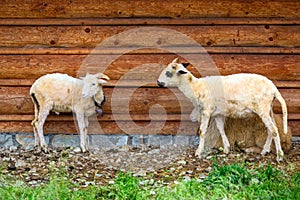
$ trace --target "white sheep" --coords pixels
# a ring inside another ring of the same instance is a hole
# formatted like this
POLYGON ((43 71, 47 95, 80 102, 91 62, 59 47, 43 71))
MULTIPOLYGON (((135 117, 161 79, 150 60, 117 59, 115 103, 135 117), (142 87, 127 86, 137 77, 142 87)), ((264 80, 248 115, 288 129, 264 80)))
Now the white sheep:
POLYGON ((228 153, 230 149, 230 145, 224 130, 224 123, 225 117, 238 118, 246 118, 252 116, 254 112, 261 118, 268 130, 268 136, 261 154, 264 155, 270 151, 271 142, 273 137, 276 146, 277 160, 280 161, 283 159, 283 152, 281 148, 278 130, 274 122, 272 109, 272 105, 275 98, 279 101, 282 107, 284 133, 287 134, 287 109, 285 101, 272 81, 263 76, 255 74, 237 74, 226 76, 211 76, 203 78, 195 78, 186 68, 188 63, 179 64, 177 57, 163 70, 158 79, 157 82, 160 87, 177 87, 185 96, 189 98, 199 113, 200 131, 200 142, 195 154, 200 157, 203 155, 205 138, 210 118, 214 119, 222 139, 224 147, 224 152, 228 153))
POLYGON ((80 134, 80 147, 83 153, 88 150, 87 135, 88 123, 88 117, 92 115, 96 112, 100 115, 102 114, 102 105, 105 101, 105 97, 102 88, 102 84, 105 84, 109 77, 101 73, 93 75, 89 74, 79 79, 67 75, 65 74, 55 73, 42 76, 34 82, 30 89, 30 95, 34 105, 35 118, 32 122, 35 139, 35 145, 41 148, 44 152, 48 152, 48 151, 43 132, 43 125, 50 111, 54 111, 57 115, 61 112, 74 112, 77 120, 80 134))

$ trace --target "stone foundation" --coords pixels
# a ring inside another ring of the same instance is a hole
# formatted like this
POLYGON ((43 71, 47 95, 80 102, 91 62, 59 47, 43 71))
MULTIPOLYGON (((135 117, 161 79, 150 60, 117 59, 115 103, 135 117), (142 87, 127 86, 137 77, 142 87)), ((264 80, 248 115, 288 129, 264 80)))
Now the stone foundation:
MULTIPOLYGON (((89 144, 90 148, 97 148, 104 147, 108 148, 121 147, 127 145, 131 146, 146 145, 150 145, 157 146, 162 148, 169 145, 186 146, 191 146, 196 147, 199 143, 199 136, 173 135, 127 135, 123 134, 117 135, 89 135, 89 144)), ((0 147, 15 149, 19 147, 22 147, 26 149, 30 149, 34 147, 34 135, 31 133, 0 133, 0 147)), ((45 137, 46 143, 51 147, 79 147, 79 135, 55 134, 46 134, 45 137)), ((300 142, 300 137, 293 137, 292 140, 294 142, 300 142)))
MULTIPOLYGON (((170 145, 187 146, 195 146, 199 144, 199 136, 169 135, 127 135, 123 134, 117 135, 94 135, 90 134, 92 135, 88 135, 89 139, 89 144, 90 148, 96 148, 105 147, 110 148, 119 147, 127 145, 133 146, 144 145, 150 145, 162 147, 170 145)), ((26 149, 30 149, 34 147, 34 135, 31 133, 0 133, 0 147, 11 148, 13 149, 18 147, 22 147, 26 149)), ((79 135, 55 134, 46 134, 45 137, 46 143, 51 147, 79 147, 79 135)))

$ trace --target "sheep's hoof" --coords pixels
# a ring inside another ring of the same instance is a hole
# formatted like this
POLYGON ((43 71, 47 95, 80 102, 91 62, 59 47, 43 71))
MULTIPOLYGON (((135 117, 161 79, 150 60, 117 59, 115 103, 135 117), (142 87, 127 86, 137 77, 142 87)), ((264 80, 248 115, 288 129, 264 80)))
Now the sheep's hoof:
POLYGON ((223 152, 226 154, 229 154, 230 149, 228 148, 224 148, 223 152))
POLYGON ((82 153, 84 153, 88 152, 88 149, 84 147, 80 147, 82 153))
POLYGON ((39 153, 42 151, 40 146, 38 145, 40 144, 34 146, 34 150, 39 153))
POLYGON ((75 147, 73 150, 74 153, 81 153, 82 151, 82 149, 78 147, 75 147))
POLYGON ((49 153, 48 147, 46 146, 41 146, 41 150, 45 153, 49 153))
POLYGON ((199 158, 200 159, 204 158, 203 157, 203 154, 198 148, 195 153, 195 156, 199 158))
POLYGON ((277 159, 276 157, 277 162, 279 162, 283 161, 284 154, 281 150, 281 152, 277 153, 277 159))
POLYGON ((265 150, 264 148, 261 152, 261 155, 264 156, 269 153, 270 153, 270 150, 265 150))

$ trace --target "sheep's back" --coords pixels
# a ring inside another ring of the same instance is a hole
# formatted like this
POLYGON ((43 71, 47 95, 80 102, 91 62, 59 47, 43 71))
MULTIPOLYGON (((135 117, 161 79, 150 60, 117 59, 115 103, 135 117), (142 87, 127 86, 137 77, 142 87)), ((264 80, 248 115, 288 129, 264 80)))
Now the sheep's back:
POLYGON ((30 93, 34 93, 36 97, 38 100, 49 101, 54 101, 56 105, 61 105, 65 104, 69 102, 72 102, 74 97, 78 96, 78 93, 81 92, 82 85, 81 80, 72 77, 65 74, 61 74, 57 73, 55 74, 49 74, 41 77, 35 81, 31 88, 30 93))

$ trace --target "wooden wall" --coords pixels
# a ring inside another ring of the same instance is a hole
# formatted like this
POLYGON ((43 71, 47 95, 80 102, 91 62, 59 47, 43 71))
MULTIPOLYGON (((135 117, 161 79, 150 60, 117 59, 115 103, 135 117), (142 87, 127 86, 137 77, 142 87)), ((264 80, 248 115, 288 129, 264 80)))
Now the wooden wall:
MULTIPOLYGON (((30 123, 33 118, 33 107, 29 95, 29 89, 34 80, 45 74, 56 72, 66 73, 73 76, 77 76, 82 64, 97 45, 112 36, 134 28, 151 27, 165 28, 176 31, 185 35, 204 47, 215 63, 220 73, 225 75, 242 72, 256 73, 263 74, 274 81, 287 102, 289 114, 289 123, 295 136, 300 134, 300 2, 296 0, 219 0, 215 1, 201 0, 146 0, 142 1, 126 0, 118 0, 114 1, 106 0, 55 0, 49 1, 29 0, 1 0, 0 6, 0 132, 33 132, 30 123)), ((192 109, 192 105, 188 102, 182 112, 178 99, 171 90, 158 88, 153 81, 143 86, 132 77, 125 80, 121 83, 121 87, 116 88, 117 81, 130 70, 138 66, 147 64, 149 72, 144 75, 151 80, 151 63, 159 63, 162 67, 178 56, 174 53, 154 48, 131 51, 123 55, 107 66, 105 72, 113 79, 104 89, 108 100, 104 108, 105 115, 99 119, 101 127, 105 133, 116 134, 125 132, 115 123, 115 118, 119 119, 120 124, 124 125, 130 133, 147 133, 147 128, 143 132, 134 130, 135 125, 132 120, 139 126, 146 127, 150 122, 149 108, 155 104, 163 105, 168 115, 167 121, 159 133, 164 134, 172 134, 180 132, 195 133, 196 125, 188 120, 189 113, 192 109), (126 114, 126 108, 120 98, 113 116, 111 106, 111 96, 114 91, 119 90, 125 94, 130 92, 130 87, 138 87, 131 98, 129 108, 130 115, 126 114), (188 130, 178 130, 182 120, 187 124, 188 130)), ((51 115, 46 122, 45 129, 46 133, 76 133, 72 115, 51 115)), ((123 46, 121 42, 115 42, 119 49, 97 49, 96 55, 103 60, 109 56, 116 54, 124 48, 128 48, 128 44, 123 46)), ((175 47, 183 54, 200 54, 195 49, 184 46, 184 41, 174 46, 165 44, 163 39, 156 42, 169 48, 175 47)), ((160 124, 164 117, 156 113, 153 123, 160 124)), ((282 112, 277 102, 274 109, 278 113, 282 112)), ((195 67, 190 67, 192 71, 196 73, 195 67)))

